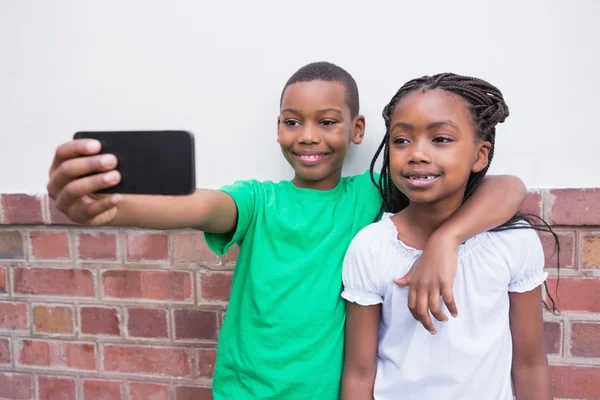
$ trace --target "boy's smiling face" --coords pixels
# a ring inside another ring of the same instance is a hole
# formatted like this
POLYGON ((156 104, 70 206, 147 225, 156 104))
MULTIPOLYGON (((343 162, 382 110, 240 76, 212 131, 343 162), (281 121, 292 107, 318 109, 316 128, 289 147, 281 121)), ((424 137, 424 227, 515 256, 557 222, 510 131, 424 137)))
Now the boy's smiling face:
POLYGON ((319 80, 304 82, 297 82, 287 87, 283 95, 280 115, 278 119, 278 141, 285 157, 295 171, 294 184, 299 187, 326 190, 333 189, 339 182, 344 159, 351 143, 360 144, 364 135, 365 123, 364 117, 360 115, 352 117, 346 98, 346 89, 342 83, 319 80))

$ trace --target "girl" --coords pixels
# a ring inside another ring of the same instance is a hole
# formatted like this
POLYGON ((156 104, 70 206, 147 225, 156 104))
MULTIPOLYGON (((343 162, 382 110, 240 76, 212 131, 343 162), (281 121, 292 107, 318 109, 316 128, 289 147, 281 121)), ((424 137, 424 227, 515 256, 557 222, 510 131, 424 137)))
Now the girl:
POLYGON ((430 399, 485 400, 512 399, 511 374, 517 399, 551 399, 550 376, 544 343, 541 295, 541 285, 545 282, 544 257, 540 241, 536 233, 521 214, 492 232, 482 233, 460 245, 458 252, 458 269, 454 283, 454 298, 461 315, 447 321, 434 321, 435 329, 430 334, 410 315, 420 313, 424 305, 420 295, 418 305, 413 292, 394 283, 394 279, 403 276, 419 256, 432 233, 451 216, 473 192, 486 174, 494 153, 495 127, 509 115, 500 90, 480 79, 445 73, 413 80, 403 86, 384 109, 386 134, 372 162, 372 168, 383 148, 384 160, 378 186, 385 202, 382 208, 383 219, 365 228, 354 238, 345 258, 343 269, 343 297, 347 302, 347 336, 342 389, 342 400, 378 399, 430 399))

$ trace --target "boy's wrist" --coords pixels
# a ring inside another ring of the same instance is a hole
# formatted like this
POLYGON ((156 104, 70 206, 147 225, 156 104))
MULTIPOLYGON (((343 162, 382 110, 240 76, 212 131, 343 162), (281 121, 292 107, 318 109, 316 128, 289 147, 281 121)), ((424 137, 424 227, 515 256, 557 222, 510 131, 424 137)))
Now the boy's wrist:
POLYGON ((464 234, 451 225, 446 224, 439 227, 430 237, 429 241, 440 241, 457 247, 467 239, 463 238, 464 234))

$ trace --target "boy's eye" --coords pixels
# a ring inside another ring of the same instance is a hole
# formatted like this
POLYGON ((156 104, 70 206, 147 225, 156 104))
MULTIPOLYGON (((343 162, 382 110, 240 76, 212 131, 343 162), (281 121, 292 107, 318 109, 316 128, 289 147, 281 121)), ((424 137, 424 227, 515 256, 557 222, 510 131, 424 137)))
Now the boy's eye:
POLYGON ((325 126, 332 126, 337 123, 337 121, 331 120, 325 120, 321 121, 321 124, 325 126))
POLYGON ((295 126, 300 125, 300 122, 296 120, 288 119, 284 121, 284 124, 288 126, 295 126))
POLYGON ((452 139, 449 138, 444 136, 439 136, 432 140, 436 143, 447 143, 452 142, 452 139))

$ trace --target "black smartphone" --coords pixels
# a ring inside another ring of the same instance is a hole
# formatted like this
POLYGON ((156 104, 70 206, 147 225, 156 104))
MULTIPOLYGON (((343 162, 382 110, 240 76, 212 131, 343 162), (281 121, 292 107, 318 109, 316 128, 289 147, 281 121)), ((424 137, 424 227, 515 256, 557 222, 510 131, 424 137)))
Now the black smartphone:
POLYGON ((195 172, 195 153, 194 136, 190 132, 178 130, 159 130, 154 131, 90 131, 78 132, 74 135, 74 139, 90 138, 98 140, 102 146, 101 154, 113 154, 117 157, 118 163, 117 169, 121 175, 121 180, 119 184, 99 192, 104 193, 139 194, 162 195, 188 195, 196 191, 195 172))

